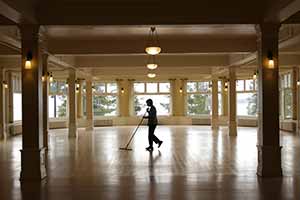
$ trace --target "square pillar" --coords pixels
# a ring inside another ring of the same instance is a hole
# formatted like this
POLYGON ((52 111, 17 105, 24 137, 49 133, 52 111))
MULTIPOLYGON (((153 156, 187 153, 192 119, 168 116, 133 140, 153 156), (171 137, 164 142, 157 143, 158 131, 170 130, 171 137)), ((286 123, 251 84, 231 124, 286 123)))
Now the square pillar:
POLYGON ((229 70, 229 102, 228 100, 229 115, 228 119, 229 123, 229 135, 232 136, 237 136, 237 124, 236 107, 237 107, 236 102, 236 76, 235 67, 230 67, 229 70))
POLYGON ((297 109, 298 111, 297 95, 298 97, 297 83, 299 75, 298 74, 298 67, 293 67, 292 80, 292 96, 293 100, 292 98, 293 112, 293 118, 291 119, 296 120, 298 119, 297 109))
POLYGON ((92 81, 90 80, 86 80, 86 113, 87 125, 86 130, 89 131, 93 130, 94 126, 94 122, 93 115, 94 117, 93 108, 93 92, 92 81))
POLYGON ((6 129, 7 136, 8 138, 13 130, 13 126, 10 125, 13 123, 13 117, 14 119, 13 112, 13 85, 12 72, 10 71, 6 71, 5 74, 5 78, 7 82, 8 86, 8 87, 5 92, 5 107, 6 113, 5 113, 6 129))
POLYGON ((211 128, 215 130, 219 128, 218 121, 218 116, 219 118, 218 113, 218 81, 217 79, 213 79, 212 82, 212 109, 211 124, 211 128))
POLYGON ((69 79, 68 85, 69 83, 68 90, 69 97, 68 101, 69 107, 69 134, 68 134, 70 138, 76 138, 77 136, 77 114, 76 107, 77 109, 76 103, 77 105, 76 90, 76 72, 74 69, 70 69, 69 72, 69 79))
POLYGON ((83 117, 82 104, 82 85, 83 81, 82 80, 78 80, 77 83, 79 84, 77 96, 77 118, 81 118, 83 117))
POLYGON ((186 91, 186 79, 170 79, 172 96, 172 110, 173 116, 185 116, 186 110, 185 105, 186 91))
POLYGON ((222 95, 222 115, 224 116, 228 116, 228 97, 227 90, 225 85, 226 81, 225 79, 222 79, 222 87, 221 91, 222 95))
POLYGON ((131 92, 132 85, 132 81, 128 80, 118 79, 115 81, 117 81, 119 94, 119 101, 118 99, 119 107, 119 116, 122 117, 126 117, 130 116, 130 102, 131 96, 132 90, 131 92))
POLYGON ((5 96, 5 92, 6 88, 3 86, 4 76, 4 72, 2 68, 0 68, 0 140, 2 140, 6 138, 6 134, 5 117, 5 102, 4 98, 5 96))
POLYGON ((278 80, 279 76, 278 63, 278 42, 279 24, 264 24, 256 25, 258 37, 258 67, 259 71, 258 78, 258 106, 259 110, 258 115, 259 122, 258 137, 258 160, 257 175, 263 177, 277 177, 282 176, 281 159, 281 150, 279 132, 279 97, 278 80), (269 62, 272 58, 273 63, 269 62))
POLYGON ((48 141, 49 133, 48 135, 49 129, 49 111, 48 104, 49 90, 49 86, 48 67, 48 54, 44 53, 43 52, 42 58, 43 84, 42 82, 43 88, 43 145, 46 149, 47 151, 48 147, 48 141))
POLYGON ((20 181, 39 181, 46 177, 45 154, 45 149, 43 146, 43 103, 42 99, 43 95, 42 90, 42 66, 40 61, 39 42, 39 25, 22 25, 20 28, 21 33, 22 55, 22 129, 22 138, 21 161, 21 174, 20 181), (31 61, 31 66, 29 69, 24 65, 29 56, 31 61))

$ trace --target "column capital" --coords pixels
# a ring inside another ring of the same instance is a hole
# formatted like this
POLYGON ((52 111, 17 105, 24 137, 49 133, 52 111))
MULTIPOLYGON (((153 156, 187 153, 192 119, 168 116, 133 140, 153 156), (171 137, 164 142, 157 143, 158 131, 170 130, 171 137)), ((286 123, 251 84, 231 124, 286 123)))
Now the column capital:
POLYGON ((281 25, 280 23, 261 23, 263 24, 259 24, 255 25, 256 32, 258 37, 258 39, 260 39, 262 35, 268 36, 270 37, 274 36, 272 37, 278 37, 279 30, 281 25))
POLYGON ((21 34, 22 40, 26 40, 29 39, 31 40, 35 38, 35 39, 39 39, 40 34, 39 30, 40 32, 40 25, 36 24, 21 24, 20 23, 19 28, 21 34))

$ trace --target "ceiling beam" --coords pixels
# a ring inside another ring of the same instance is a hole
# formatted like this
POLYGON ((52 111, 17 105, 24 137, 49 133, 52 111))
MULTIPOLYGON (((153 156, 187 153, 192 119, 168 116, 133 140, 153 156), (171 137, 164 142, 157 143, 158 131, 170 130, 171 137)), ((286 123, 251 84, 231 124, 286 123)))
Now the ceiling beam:
POLYGON ((261 1, 242 1, 236 0, 211 2, 209 1, 199 1, 191 0, 185 3, 178 1, 135 1, 130 3, 119 1, 92 1, 78 1, 74 2, 68 1, 61 1, 51 0, 44 3, 38 9, 39 22, 43 25, 130 25, 177 24, 257 24, 261 22, 264 8, 261 4, 261 1))
POLYGON ((33 1, 20 1, 17 3, 12 3, 10 0, 10 4, 2 0, 0 2, 0 14, 11 21, 16 24, 37 24, 37 21, 34 15, 35 12, 33 3, 30 3, 33 1))
POLYGON ((300 0, 293 0, 292 2, 288 4, 283 8, 280 10, 279 15, 280 22, 282 22, 282 23, 287 20, 295 14, 300 11, 300 0))
MULTIPOLYGON (((70 55, 85 54, 144 54, 145 42, 146 38, 140 39, 121 39, 109 38, 106 40, 103 38, 100 40, 96 38, 93 40, 67 39, 61 40, 63 39, 58 40, 50 39, 48 50, 54 54, 70 55)), ((256 37, 246 37, 209 38, 194 38, 183 37, 175 39, 169 39, 161 38, 160 43, 163 48, 163 53, 202 53, 247 52, 252 52, 256 50, 256 37)))

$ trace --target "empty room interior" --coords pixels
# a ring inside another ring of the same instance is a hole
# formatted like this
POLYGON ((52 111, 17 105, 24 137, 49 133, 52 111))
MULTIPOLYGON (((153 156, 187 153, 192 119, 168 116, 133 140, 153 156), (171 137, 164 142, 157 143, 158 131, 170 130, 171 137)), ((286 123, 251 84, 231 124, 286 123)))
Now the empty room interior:
POLYGON ((0 0, 0 200, 96 200, 103 199, 156 200, 222 199, 239 200, 244 199, 263 200, 300 199, 300 0, 254 0, 240 1, 236 0, 203 2, 194 0, 183 1, 133 0, 0 0))

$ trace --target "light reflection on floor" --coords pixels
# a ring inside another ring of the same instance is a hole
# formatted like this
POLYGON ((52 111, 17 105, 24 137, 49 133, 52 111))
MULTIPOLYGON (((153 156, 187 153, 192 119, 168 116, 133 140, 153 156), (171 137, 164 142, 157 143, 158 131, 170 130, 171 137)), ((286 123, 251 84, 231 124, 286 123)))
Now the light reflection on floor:
MULTIPOLYGON (((97 128, 92 132, 87 132, 83 129, 79 129, 78 139, 68 139, 67 130, 51 130, 47 184, 38 195, 38 199, 119 199, 225 199, 265 199, 276 189, 278 199, 299 199, 300 193, 300 148, 299 137, 288 133, 281 133, 282 155, 282 164, 284 175, 284 179, 266 180, 257 179, 256 173, 257 161, 257 152, 256 145, 257 141, 256 128, 238 128, 238 137, 229 137, 227 128, 223 127, 216 131, 212 131, 210 127, 200 126, 161 126, 157 128, 156 135, 165 142, 159 150, 154 145, 155 149, 152 154, 144 150, 148 145, 146 126, 142 126, 135 136, 131 146, 133 151, 120 151, 118 147, 124 147, 135 127, 109 127, 97 128)), ((20 159, 21 137, 15 137, 8 141, 0 143, 0 199, 22 199, 28 199, 20 190, 20 184, 18 180, 20 171, 20 159)))

